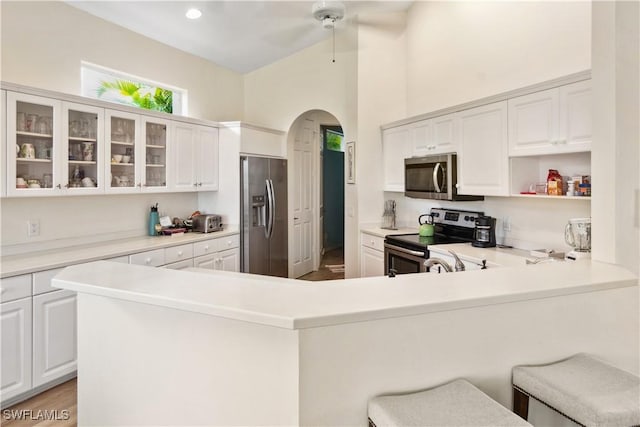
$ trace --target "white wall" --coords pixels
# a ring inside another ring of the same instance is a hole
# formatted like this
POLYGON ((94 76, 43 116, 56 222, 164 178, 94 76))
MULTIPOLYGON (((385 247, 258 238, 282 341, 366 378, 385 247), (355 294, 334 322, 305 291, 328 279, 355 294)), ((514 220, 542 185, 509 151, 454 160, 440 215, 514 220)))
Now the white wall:
POLYGON ((90 243, 114 239, 145 235, 147 231, 148 217, 151 206, 158 202, 160 215, 187 218, 197 207, 197 193, 185 193, 181 194, 164 194, 89 196, 2 199, 1 231, 2 255, 31 250, 51 249, 75 244, 90 243), (36 237, 27 237, 27 220, 40 220, 40 235, 36 237))
MULTIPOLYGON (((406 41, 407 46, 406 111, 405 117, 432 111, 591 68, 590 47, 591 7, 589 2, 417 2, 412 5, 407 18, 406 41)), ((450 208, 479 210, 498 218, 499 241, 525 248, 546 247, 562 250, 569 249, 564 242, 564 226, 569 218, 590 216, 589 202, 580 201, 527 200, 512 198, 487 198, 482 202, 455 202, 443 203, 405 198, 402 193, 384 193, 384 199, 396 199, 399 221, 410 226, 417 225, 417 216, 428 211, 433 206, 446 206, 450 208), (501 220, 506 217, 510 219, 513 229, 503 237, 501 220)), ((382 203, 361 204, 361 211, 381 212, 382 203)), ((360 123, 367 119, 359 116, 360 123)))
MULTIPOLYGON (((295 120, 303 113, 314 110, 321 110, 329 113, 337 119, 345 133, 345 141, 358 140, 357 107, 358 102, 356 41, 358 37, 353 30, 342 25, 336 32, 336 63, 331 62, 331 40, 324 41, 284 59, 245 75, 245 111, 244 116, 246 121, 289 132, 295 120)), ((354 185, 348 185, 345 192, 345 230, 350 230, 345 239, 345 256, 347 265, 357 266, 358 223, 357 212, 357 193, 354 185)), ((350 277, 358 273, 355 269, 345 273, 350 277)))
POLYGON ((607 191, 595 192, 592 197, 593 235, 593 258, 621 264, 638 274, 640 270, 640 134, 638 119, 640 115, 640 97, 639 36, 640 6, 638 2, 595 2, 593 14, 593 36, 594 134, 592 162, 593 184, 607 191))
POLYGON ((242 119, 243 107, 243 76, 210 62, 147 38, 58 1, 25 2, 21 1, 2 1, 1 6, 2 80, 80 96, 80 62, 86 61, 185 89, 189 98, 189 116, 216 121, 242 119))
MULTIPOLYGON (((243 76, 202 59, 146 38, 60 2, 4 2, 0 3, 1 17, 1 77, 4 81, 72 94, 80 95, 80 61, 87 61, 189 90, 189 116, 213 120, 241 120, 243 112, 243 76)), ((166 194, 131 196, 66 197, 59 198, 2 199, 2 247, 4 255, 16 250, 27 250, 37 244, 40 249, 68 244, 95 241, 126 236, 146 234, 146 219, 150 205, 159 202, 161 210, 172 216, 185 216, 199 208, 198 196, 194 194, 166 194), (27 238, 26 219, 40 219, 40 237, 27 238), (15 245, 26 245, 20 249, 15 245)), ((209 192, 201 196, 205 206, 214 210, 209 192)))
POLYGON ((482 1, 430 2, 417 1, 413 4, 408 15, 407 36, 407 57, 408 61, 407 82, 407 112, 409 116, 432 111, 580 71, 590 68, 591 3, 587 1, 563 1, 499 2, 482 1))

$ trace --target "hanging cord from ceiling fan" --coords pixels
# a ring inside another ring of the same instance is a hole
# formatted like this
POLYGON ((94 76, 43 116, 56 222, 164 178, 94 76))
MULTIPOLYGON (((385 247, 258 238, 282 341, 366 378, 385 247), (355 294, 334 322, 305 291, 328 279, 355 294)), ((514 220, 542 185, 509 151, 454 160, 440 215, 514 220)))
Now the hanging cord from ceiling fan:
POLYGON ((333 49, 332 52, 332 63, 333 63, 337 62, 335 60, 335 25, 333 25, 332 28, 333 49))

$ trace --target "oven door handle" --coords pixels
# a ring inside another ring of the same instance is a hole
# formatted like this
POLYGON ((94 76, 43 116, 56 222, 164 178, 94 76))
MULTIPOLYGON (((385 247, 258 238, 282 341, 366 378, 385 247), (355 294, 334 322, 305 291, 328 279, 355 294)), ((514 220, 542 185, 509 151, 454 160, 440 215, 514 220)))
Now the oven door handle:
POLYGON ((441 163, 439 161, 435 166, 433 172, 433 181, 435 189, 437 193, 441 193, 442 189, 440 185, 439 186, 438 173, 439 169, 442 169, 441 163))
POLYGON ((424 257, 424 252, 419 251, 415 251, 404 248, 398 246, 392 245, 388 243, 384 243, 384 247, 387 248, 401 252, 410 254, 416 256, 420 257, 424 257))

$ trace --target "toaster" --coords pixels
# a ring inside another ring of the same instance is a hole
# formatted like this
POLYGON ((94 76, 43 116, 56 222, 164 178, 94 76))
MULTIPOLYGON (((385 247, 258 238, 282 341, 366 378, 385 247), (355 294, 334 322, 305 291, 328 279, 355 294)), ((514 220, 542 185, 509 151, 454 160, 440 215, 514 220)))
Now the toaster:
POLYGON ((193 231, 198 232, 207 233, 212 232, 219 231, 223 229, 222 224, 222 218, 220 215, 210 214, 202 214, 196 216, 192 218, 193 231))

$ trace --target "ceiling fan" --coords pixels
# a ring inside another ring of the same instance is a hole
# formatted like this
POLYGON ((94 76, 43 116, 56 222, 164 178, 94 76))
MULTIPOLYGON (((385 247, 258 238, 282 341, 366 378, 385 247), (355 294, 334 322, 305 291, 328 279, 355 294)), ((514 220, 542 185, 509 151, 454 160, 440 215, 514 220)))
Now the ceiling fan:
POLYGON ((343 18, 345 14, 345 7, 342 2, 334 1, 327 1, 321 0, 316 2, 312 6, 312 13, 315 19, 321 21, 323 29, 330 29, 332 32, 332 62, 335 63, 335 23, 343 18))

